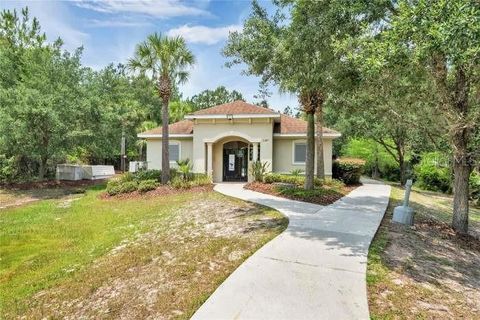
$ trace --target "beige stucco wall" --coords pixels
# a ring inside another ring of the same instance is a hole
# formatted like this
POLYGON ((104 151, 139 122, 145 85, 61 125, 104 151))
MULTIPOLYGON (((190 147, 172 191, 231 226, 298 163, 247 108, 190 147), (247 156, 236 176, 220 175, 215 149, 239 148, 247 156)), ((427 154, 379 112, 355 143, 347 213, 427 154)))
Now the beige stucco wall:
POLYGON ((273 155, 273 119, 236 119, 232 124, 226 120, 216 120, 215 123, 212 119, 202 121, 198 120, 194 125, 193 150, 193 156, 194 172, 202 173, 206 172, 206 149, 207 151, 206 142, 212 142, 213 156, 213 178, 214 182, 219 182, 222 178, 223 144, 230 141, 235 141, 256 142, 260 143, 260 160, 269 163, 268 171, 271 170, 273 155))
MULTIPOLYGON (((281 173, 288 173, 294 169, 298 169, 305 170, 305 165, 294 164, 293 157, 293 145, 294 141, 302 142, 306 142, 306 139, 290 138, 274 138, 273 147, 273 171, 281 173)), ((332 138, 324 138, 324 157, 325 175, 331 176, 332 172, 332 138)))
MULTIPOLYGON (((147 160, 149 169, 156 169, 160 170, 162 163, 162 139, 147 139, 147 160)), ((188 159, 193 160, 193 138, 186 138, 170 138, 170 142, 180 143, 180 160, 188 159)), ((173 169, 177 166, 175 162, 171 162, 170 165, 173 169)))

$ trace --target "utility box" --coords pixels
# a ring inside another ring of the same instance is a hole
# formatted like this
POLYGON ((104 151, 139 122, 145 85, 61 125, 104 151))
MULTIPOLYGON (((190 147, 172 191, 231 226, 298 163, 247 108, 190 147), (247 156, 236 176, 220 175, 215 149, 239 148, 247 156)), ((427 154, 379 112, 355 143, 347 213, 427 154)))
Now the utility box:
POLYGON ((105 165, 84 165, 86 166, 82 166, 84 171, 84 175, 83 179, 95 180, 100 179, 105 179, 110 177, 114 175, 115 174, 113 166, 105 165))
POLYGON ((63 164, 58 164, 56 170, 56 179, 59 180, 64 180, 75 181, 82 180, 84 175, 83 173, 83 169, 81 166, 77 165, 63 164))
POLYGON ((129 172, 134 173, 139 171, 140 170, 146 170, 148 169, 146 161, 130 161, 129 164, 129 172))
POLYGON ((63 180, 76 181, 85 179, 90 180, 105 179, 110 177, 115 174, 113 166, 105 165, 84 165, 62 164, 58 164, 56 170, 56 180, 63 180))

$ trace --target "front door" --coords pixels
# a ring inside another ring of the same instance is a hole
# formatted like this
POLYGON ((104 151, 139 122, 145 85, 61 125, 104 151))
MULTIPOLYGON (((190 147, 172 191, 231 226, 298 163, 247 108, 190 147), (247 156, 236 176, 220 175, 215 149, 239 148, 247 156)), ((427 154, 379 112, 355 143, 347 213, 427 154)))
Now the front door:
POLYGON ((224 144, 223 149, 223 181, 247 181, 248 177, 247 166, 248 168, 248 144, 238 141, 230 142, 224 144))

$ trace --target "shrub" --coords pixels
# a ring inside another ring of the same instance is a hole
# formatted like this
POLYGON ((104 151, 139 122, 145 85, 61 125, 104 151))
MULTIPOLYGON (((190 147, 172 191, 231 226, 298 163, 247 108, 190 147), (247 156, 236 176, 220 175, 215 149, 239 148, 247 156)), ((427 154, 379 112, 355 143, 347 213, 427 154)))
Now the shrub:
POLYGON ((122 182, 126 182, 133 181, 137 178, 136 177, 133 173, 127 172, 125 172, 122 176, 121 174, 120 181, 122 182))
POLYGON ((299 176, 302 172, 303 174, 303 170, 299 169, 292 169, 290 172, 291 175, 294 176, 299 176))
MULTIPOLYGON (((304 184, 305 178, 304 176, 298 176, 282 174, 274 173, 268 173, 270 174, 265 175, 264 180, 265 183, 283 183, 294 184, 300 186, 304 184)), ((318 179, 317 182, 321 184, 321 180, 318 179)))
POLYGON ((148 180, 155 180, 159 182, 161 181, 161 170, 151 169, 149 170, 141 170, 135 173, 134 175, 135 179, 139 181, 148 180))
POLYGON ((193 166, 190 162, 189 158, 184 160, 178 160, 177 163, 178 167, 177 171, 180 176, 184 181, 188 181, 192 180, 193 176, 192 172, 193 166))
POLYGON ((361 159, 349 158, 344 158, 342 159, 338 159, 333 162, 333 178, 338 179, 342 181, 348 185, 357 184, 360 182, 360 178, 362 174, 364 169, 365 161, 361 159))
POLYGON ((182 178, 178 176, 172 179, 170 183, 171 186, 176 189, 188 189, 197 186, 209 185, 212 183, 211 179, 208 175, 204 174, 192 174, 193 178, 189 181, 185 180, 182 178))
POLYGON ((145 192, 153 190, 157 188, 159 184, 157 180, 155 179, 152 179, 148 180, 144 180, 139 182, 138 185, 137 190, 142 193, 145 192))
POLYGON ((212 182, 211 177, 206 174, 195 174, 193 180, 189 182, 191 186, 197 186, 210 185, 212 182))
POLYGON ((473 201, 475 205, 480 206, 480 172, 476 171, 473 171, 470 177, 469 183, 470 191, 470 196, 473 201))
POLYGON ((250 171, 254 179, 254 181, 258 182, 262 182, 268 166, 268 162, 254 161, 251 165, 250 171))
POLYGON ((134 181, 135 180, 128 181, 124 181, 121 179, 114 179, 107 182, 106 192, 111 196, 119 194, 124 193, 132 192, 137 190, 138 182, 134 181))
POLYGON ((190 182, 183 179, 179 177, 174 177, 176 178, 171 179, 170 184, 173 188, 178 189, 187 189, 191 187, 191 186, 190 182))
POLYGON ((129 181, 127 182, 122 182, 119 186, 120 193, 129 193, 137 190, 138 186, 138 182, 136 181, 129 181))
POLYGON ((344 187, 345 185, 345 183, 340 180, 334 179, 325 179, 327 180, 323 181, 323 185, 333 189, 340 189, 344 187))
POLYGON ((0 155, 0 182, 2 183, 6 183, 15 181, 15 178, 17 174, 15 162, 15 157, 12 157, 8 158, 4 155, 0 155))
POLYGON ((451 187, 452 177, 451 170, 448 164, 447 158, 439 152, 432 152, 430 153, 424 153, 420 162, 414 167, 414 171, 417 178, 416 185, 421 188, 427 190, 445 192, 451 192, 451 187))

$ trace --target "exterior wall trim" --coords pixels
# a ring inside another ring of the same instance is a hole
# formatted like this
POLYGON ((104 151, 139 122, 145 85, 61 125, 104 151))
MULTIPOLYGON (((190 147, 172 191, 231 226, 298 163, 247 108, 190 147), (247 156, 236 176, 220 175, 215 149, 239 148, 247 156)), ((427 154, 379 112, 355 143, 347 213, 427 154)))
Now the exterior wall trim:
POLYGON ((251 143, 257 143, 261 142, 261 139, 257 138, 253 138, 246 134, 238 131, 229 131, 218 134, 216 137, 205 139, 202 141, 205 143, 214 143, 220 140, 221 139, 229 137, 239 137, 244 139, 251 143))
MULTIPOLYGON (((278 133, 274 133, 273 136, 275 138, 306 138, 307 136, 306 134, 302 133, 283 134, 278 133)), ((336 138, 341 137, 341 134, 339 133, 323 133, 323 138, 336 138)), ((317 136, 316 133, 315 136, 317 136)))
MULTIPOLYGON (((138 134, 137 137, 140 138, 162 138, 162 134, 138 134)), ((169 134, 169 138, 193 138, 193 134, 169 134)))

